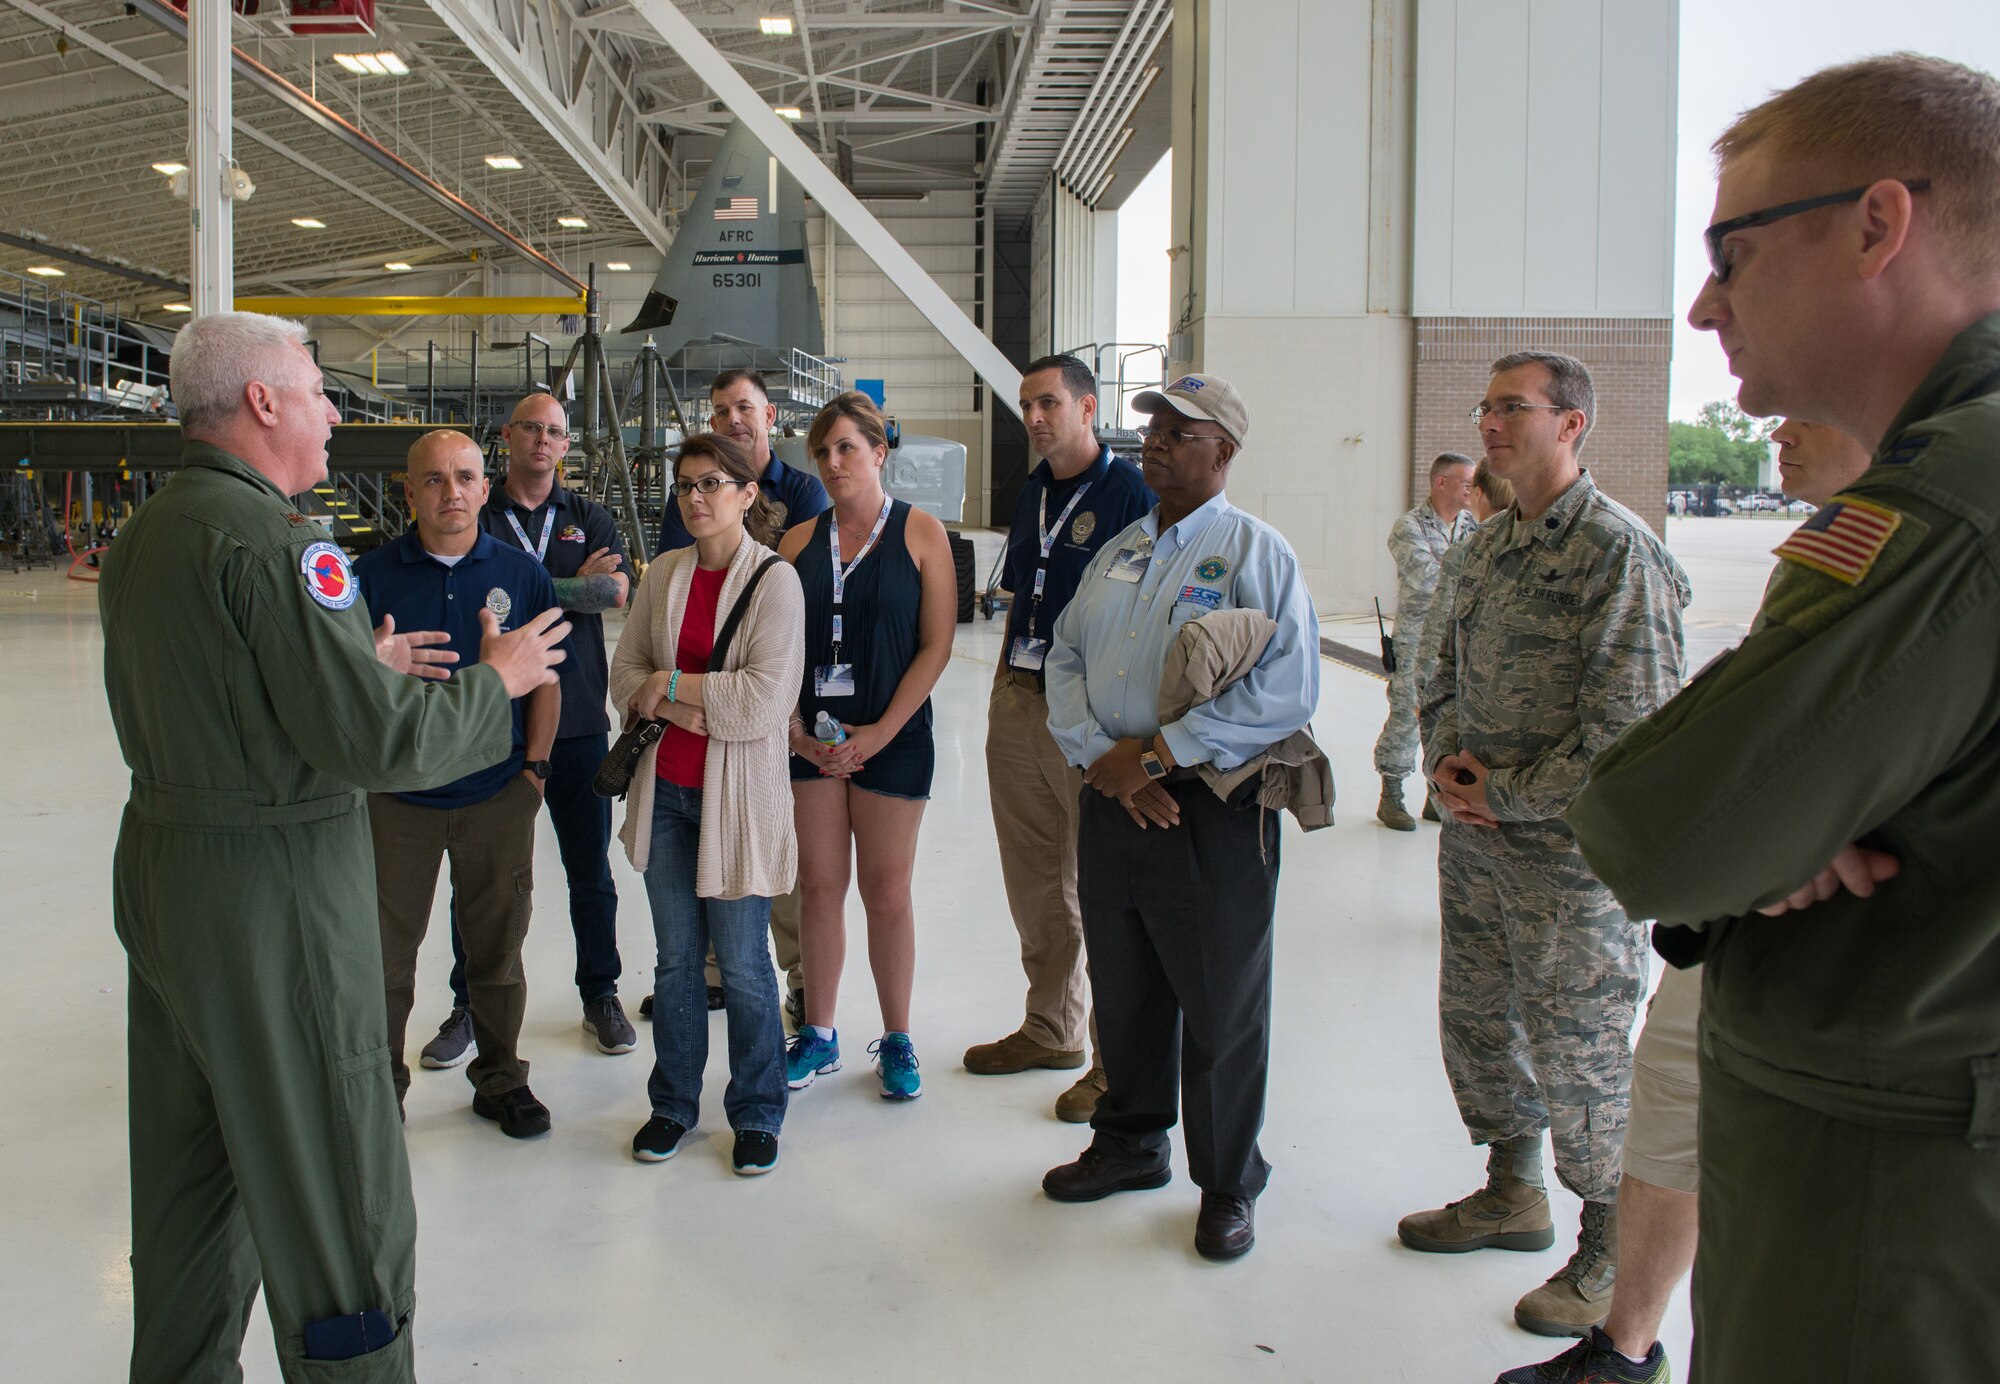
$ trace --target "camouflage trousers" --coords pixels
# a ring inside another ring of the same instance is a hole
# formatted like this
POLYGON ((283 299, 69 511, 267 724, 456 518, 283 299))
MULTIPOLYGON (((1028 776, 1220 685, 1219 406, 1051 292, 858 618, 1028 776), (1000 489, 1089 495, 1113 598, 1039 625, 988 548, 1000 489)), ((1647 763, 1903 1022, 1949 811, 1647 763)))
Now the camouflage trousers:
POLYGON ((1399 608, 1394 644, 1398 667, 1388 680, 1389 715, 1374 747, 1374 766, 1380 776, 1394 778, 1406 777, 1416 769, 1419 743, 1417 668, 1421 635, 1425 619, 1425 610, 1403 610, 1399 608))
POLYGON ((1439 861, 1441 932, 1439 1015, 1444 1064, 1463 1120, 1475 1144, 1493 1144, 1550 1131, 1557 1174, 1565 1187, 1586 1200, 1614 1200, 1620 1174, 1633 1064, 1631 1032, 1649 967, 1646 926, 1628 919, 1609 891, 1589 871, 1566 830, 1556 823, 1506 824, 1495 830, 1446 822, 1442 828, 1439 861))

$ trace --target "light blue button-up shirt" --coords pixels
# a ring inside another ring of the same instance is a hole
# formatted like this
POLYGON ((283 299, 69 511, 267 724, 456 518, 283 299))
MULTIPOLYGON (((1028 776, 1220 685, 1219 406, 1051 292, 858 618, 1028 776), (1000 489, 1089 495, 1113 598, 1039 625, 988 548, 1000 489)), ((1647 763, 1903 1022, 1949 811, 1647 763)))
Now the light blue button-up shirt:
POLYGON ((1176 762, 1233 769, 1306 726, 1317 704, 1319 685, 1318 621, 1293 551, 1276 530, 1217 495, 1161 534, 1158 507, 1102 546, 1085 571, 1076 596, 1058 620, 1044 668, 1050 732, 1069 763, 1086 769, 1121 739, 1162 735, 1176 762), (1217 609, 1258 608, 1276 621, 1277 631, 1250 673, 1164 728, 1159 721, 1160 684, 1168 652, 1182 625, 1217 609), (1106 575, 1117 555, 1150 543, 1151 558, 1138 581, 1117 581, 1106 575))

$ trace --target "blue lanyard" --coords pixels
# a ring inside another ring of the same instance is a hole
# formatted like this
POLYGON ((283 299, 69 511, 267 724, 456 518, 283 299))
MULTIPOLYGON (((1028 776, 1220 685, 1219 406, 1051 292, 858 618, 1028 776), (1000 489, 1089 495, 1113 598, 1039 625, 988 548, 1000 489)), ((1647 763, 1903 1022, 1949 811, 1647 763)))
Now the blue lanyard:
POLYGON ((539 544, 531 548, 526 530, 520 522, 512 506, 507 509, 506 516, 524 550, 532 551, 538 560, 545 560, 552 530, 555 513, 554 507, 551 502, 542 527, 539 544))
POLYGON ((838 514, 829 509, 829 543, 832 573, 833 608, 832 627, 833 662, 838 663, 843 636, 842 608, 846 580, 875 546, 892 511, 893 499, 885 494, 882 507, 865 543, 854 559, 843 568, 841 557, 838 514))

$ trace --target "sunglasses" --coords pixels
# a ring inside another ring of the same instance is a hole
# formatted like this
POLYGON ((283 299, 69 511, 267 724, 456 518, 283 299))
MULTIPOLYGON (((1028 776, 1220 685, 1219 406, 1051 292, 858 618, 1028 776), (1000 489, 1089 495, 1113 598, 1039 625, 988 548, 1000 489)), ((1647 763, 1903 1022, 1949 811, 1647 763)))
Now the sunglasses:
MULTIPOLYGON (((1809 211, 1829 206, 1859 201, 1874 184, 1870 183, 1847 191, 1794 201, 1755 211, 1708 226, 1703 233, 1708 259, 1715 282, 1720 284, 1728 282, 1733 265, 1724 253, 1723 243, 1726 237, 1741 230, 1767 225, 1809 211)), ((1930 184, 1928 178, 1898 180, 1913 194, 1928 191, 1930 184)))

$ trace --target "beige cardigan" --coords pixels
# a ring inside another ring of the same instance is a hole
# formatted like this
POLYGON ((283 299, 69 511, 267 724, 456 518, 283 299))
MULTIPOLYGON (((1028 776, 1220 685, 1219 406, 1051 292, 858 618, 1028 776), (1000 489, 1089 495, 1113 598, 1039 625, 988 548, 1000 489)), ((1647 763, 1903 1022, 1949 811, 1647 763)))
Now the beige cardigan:
MULTIPOLYGON (((797 854, 789 771, 788 726, 800 693, 804 659, 803 593, 794 567, 780 560, 758 583, 719 670, 710 669, 701 686, 708 736, 694 893, 701 898, 779 897, 789 893, 796 880, 797 854)), ((649 567, 634 598, 610 668, 610 698, 622 710, 650 674, 672 668, 697 552, 690 547, 661 554, 649 567)), ((630 863, 643 872, 649 859, 657 772, 649 755, 634 774, 621 835, 630 863)), ((774 552, 746 536, 733 557, 717 602, 717 632, 755 568, 774 552)))

